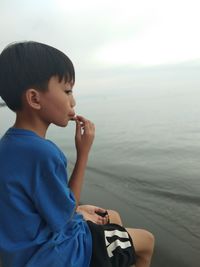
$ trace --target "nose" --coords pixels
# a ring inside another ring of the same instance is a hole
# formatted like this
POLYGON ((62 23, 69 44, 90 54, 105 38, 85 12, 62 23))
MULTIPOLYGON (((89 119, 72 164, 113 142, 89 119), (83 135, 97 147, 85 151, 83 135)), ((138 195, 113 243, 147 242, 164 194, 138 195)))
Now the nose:
POLYGON ((75 107, 76 103, 75 99, 72 94, 71 101, 71 106, 72 108, 75 107))

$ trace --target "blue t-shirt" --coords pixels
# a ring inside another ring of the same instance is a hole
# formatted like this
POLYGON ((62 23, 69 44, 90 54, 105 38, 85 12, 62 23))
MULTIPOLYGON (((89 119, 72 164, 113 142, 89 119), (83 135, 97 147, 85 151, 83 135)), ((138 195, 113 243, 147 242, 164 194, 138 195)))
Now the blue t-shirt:
POLYGON ((92 240, 89 228, 82 216, 75 211, 75 199, 73 194, 67 185, 66 159, 64 155, 54 143, 38 136, 34 132, 22 129, 10 128, 2 138, 0 142, 0 256, 4 267, 89 267, 92 250, 92 240))

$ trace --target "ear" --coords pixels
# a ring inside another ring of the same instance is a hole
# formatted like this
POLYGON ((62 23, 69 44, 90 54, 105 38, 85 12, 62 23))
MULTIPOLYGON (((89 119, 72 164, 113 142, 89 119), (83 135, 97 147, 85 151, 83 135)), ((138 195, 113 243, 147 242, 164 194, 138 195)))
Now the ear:
POLYGON ((31 88, 32 89, 28 89, 25 93, 25 98, 28 105, 34 109, 39 110, 41 108, 40 99, 40 92, 36 90, 31 88))

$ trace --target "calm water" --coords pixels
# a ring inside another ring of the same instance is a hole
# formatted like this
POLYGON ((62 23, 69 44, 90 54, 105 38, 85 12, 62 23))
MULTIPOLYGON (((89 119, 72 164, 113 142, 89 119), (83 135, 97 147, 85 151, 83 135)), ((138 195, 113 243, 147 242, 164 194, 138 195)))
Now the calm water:
MULTIPOLYGON (((129 89, 123 89, 122 91, 118 90, 115 94, 108 93, 97 96, 93 95, 83 95, 77 98, 77 113, 85 115, 96 123, 96 137, 91 154, 87 172, 89 176, 102 176, 106 178, 99 181, 94 179, 94 183, 101 185, 101 189, 108 190, 112 193, 120 196, 121 200, 143 212, 150 224, 154 226, 154 231, 161 228, 163 236, 173 236, 171 244, 178 253, 177 244, 182 244, 185 250, 177 254, 176 264, 170 266, 178 267, 182 266, 195 267, 200 266, 200 242, 200 136, 200 94, 197 90, 181 92, 177 90, 169 90, 133 91, 129 89), (184 266, 184 255, 187 255, 187 260, 184 266)), ((74 126, 72 121, 66 129, 51 127, 48 136, 60 146, 69 157, 72 164, 75 157, 73 139, 74 126)), ((0 136, 7 127, 12 124, 13 116, 6 108, 0 108, 0 136)), ((161 245, 165 247, 165 239, 161 245)))

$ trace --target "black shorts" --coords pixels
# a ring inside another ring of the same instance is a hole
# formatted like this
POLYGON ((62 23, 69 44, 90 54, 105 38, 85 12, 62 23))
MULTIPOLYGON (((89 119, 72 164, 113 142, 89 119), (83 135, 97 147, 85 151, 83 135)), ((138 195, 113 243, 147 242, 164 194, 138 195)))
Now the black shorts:
POLYGON ((92 256, 91 260, 90 267, 129 267, 136 263, 136 256, 132 240, 125 228, 119 225, 115 224, 98 225, 90 221, 87 221, 89 227, 92 235, 92 256))

